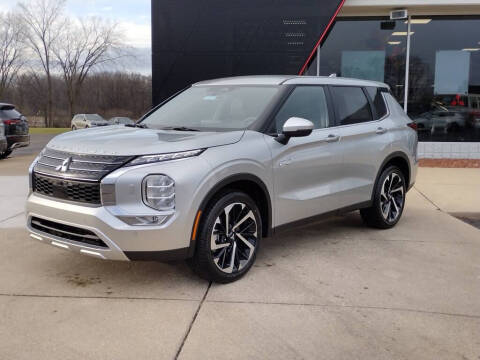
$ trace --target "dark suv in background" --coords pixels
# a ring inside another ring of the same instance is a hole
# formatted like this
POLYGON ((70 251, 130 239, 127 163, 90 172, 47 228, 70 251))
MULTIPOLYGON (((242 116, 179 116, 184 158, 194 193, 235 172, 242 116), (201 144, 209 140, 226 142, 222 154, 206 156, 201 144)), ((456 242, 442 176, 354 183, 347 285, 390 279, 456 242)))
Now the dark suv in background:
POLYGON ((29 126, 26 117, 16 110, 14 105, 2 103, 0 103, 0 121, 3 122, 5 135, 7 142, 7 147, 3 149, 0 146, 0 159, 8 157, 12 152, 16 148, 28 146, 30 143, 29 126))

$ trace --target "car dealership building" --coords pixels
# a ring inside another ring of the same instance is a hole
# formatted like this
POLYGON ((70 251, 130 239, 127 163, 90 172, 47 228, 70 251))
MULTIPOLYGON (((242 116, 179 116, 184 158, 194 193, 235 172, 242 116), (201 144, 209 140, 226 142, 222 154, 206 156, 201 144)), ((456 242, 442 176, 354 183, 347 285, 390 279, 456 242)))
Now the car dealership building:
POLYGON ((255 74, 292 74, 352 77, 387 82, 395 96, 418 126, 420 140, 419 153, 423 158, 461 158, 480 159, 480 0, 460 0, 456 1, 436 0, 257 0, 253 1, 237 0, 179 0, 174 2, 167 0, 152 0, 153 58, 153 71, 154 101, 158 102, 192 82, 215 77, 255 74), (395 13, 395 20, 390 19, 393 10, 407 10, 395 13))

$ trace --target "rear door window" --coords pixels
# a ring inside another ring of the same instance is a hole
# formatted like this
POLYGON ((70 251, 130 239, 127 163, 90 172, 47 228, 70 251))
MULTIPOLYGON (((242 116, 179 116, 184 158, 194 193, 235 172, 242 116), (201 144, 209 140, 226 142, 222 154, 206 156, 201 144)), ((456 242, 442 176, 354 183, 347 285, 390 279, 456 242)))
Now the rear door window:
POLYGON ((367 87, 365 88, 372 102, 375 114, 374 115, 374 120, 377 120, 382 118, 387 115, 387 109, 382 93, 381 89, 376 87, 367 87))
POLYGON ((362 88, 361 87, 347 86, 332 86, 331 89, 333 101, 335 104, 338 125, 348 125, 372 121, 373 119, 369 102, 362 88))

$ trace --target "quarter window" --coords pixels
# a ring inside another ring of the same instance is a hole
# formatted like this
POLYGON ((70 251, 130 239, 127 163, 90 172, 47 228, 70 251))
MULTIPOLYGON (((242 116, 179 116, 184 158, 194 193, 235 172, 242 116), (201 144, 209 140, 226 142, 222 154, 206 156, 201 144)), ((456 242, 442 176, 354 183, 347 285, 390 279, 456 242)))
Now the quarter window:
POLYGON ((306 119, 312 122, 316 129, 324 128, 328 127, 329 121, 329 117, 326 97, 324 88, 320 86, 297 86, 291 94, 275 117, 275 122, 276 128, 274 132, 280 132, 285 122, 292 117, 297 117, 306 119))
POLYGON ((338 86, 332 86, 332 92, 333 100, 335 104, 339 125, 347 125, 371 121, 373 119, 369 103, 362 88, 358 87, 338 86))
POLYGON ((382 93, 381 89, 376 87, 366 87, 366 90, 372 102, 375 111, 374 118, 376 120, 383 118, 387 113, 387 109, 382 93))

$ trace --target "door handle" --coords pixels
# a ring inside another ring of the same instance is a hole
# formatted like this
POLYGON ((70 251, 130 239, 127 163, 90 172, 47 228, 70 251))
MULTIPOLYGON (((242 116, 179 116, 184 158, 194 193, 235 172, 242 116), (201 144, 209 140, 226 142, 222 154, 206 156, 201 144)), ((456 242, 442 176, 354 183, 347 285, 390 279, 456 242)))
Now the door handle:
POLYGON ((340 140, 340 136, 334 135, 335 134, 330 134, 325 140, 326 142, 331 143, 336 142, 340 140))
POLYGON ((376 133, 377 134, 381 135, 386 133, 389 130, 387 129, 382 127, 378 127, 380 128, 377 128, 376 133))
POLYGON ((282 167, 284 167, 290 165, 292 161, 292 159, 288 158, 290 159, 286 159, 279 162, 279 166, 282 167))

